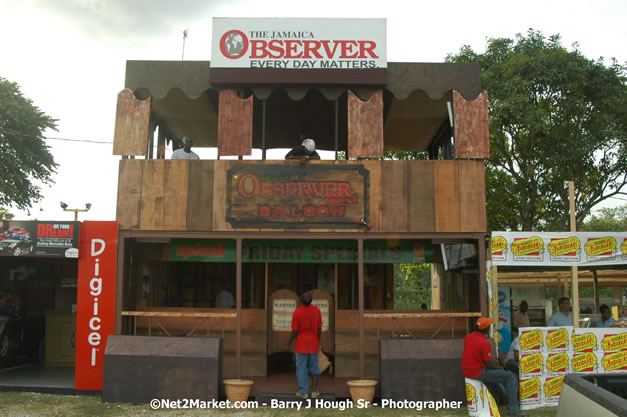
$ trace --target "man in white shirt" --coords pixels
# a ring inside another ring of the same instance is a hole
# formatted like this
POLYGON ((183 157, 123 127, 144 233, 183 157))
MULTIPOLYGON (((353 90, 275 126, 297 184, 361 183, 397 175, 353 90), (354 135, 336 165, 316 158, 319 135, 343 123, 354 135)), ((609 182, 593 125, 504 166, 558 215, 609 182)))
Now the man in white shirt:
POLYGON ((506 356, 504 364, 506 369, 510 371, 515 374, 515 378, 518 379, 519 369, 520 354, 520 350, 519 337, 516 337, 512 343, 511 342, 510 348, 506 356))
POLYGON ((231 291, 232 285, 229 281, 225 281, 224 286, 218 293, 216 297, 216 301, 215 306, 217 308, 235 308, 235 301, 233 295, 231 291))
POLYGON ((183 140, 184 146, 174 151, 170 159, 199 159, 199 156, 191 150, 193 142, 192 137, 186 136, 183 140))
POLYGON ((552 315, 547 324, 547 326, 552 327, 573 326, 573 321, 572 312, 570 312, 570 299, 567 297, 561 297, 558 301, 558 311, 552 315))

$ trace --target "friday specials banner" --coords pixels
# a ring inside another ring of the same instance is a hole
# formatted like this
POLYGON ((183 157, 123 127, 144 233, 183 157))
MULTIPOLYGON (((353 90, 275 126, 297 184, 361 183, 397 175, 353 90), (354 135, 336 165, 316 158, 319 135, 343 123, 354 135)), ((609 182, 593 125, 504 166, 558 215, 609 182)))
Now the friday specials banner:
MULTIPOLYGON (((357 241, 349 240, 252 240, 243 242, 242 263, 356 263, 358 259, 357 241)), ((431 241, 413 240, 366 240, 364 244, 364 263, 433 263, 433 249, 431 241)), ((200 239, 172 239, 170 246, 170 260, 175 261, 200 262, 236 262, 236 240, 200 239)))
POLYGON ((212 29, 212 45, 211 68, 262 68, 285 69, 369 69, 387 68, 386 45, 386 19, 332 19, 310 18, 213 18, 212 29))
POLYGON ((556 232, 552 233, 530 232, 492 232, 491 243, 491 257, 493 265, 502 266, 582 266, 621 265, 627 264, 627 232, 556 232))
POLYGON ((569 373, 588 374, 627 374, 627 328, 574 328, 570 326, 554 327, 524 328, 520 329, 520 395, 521 409, 530 409, 558 405, 564 376, 569 373))
POLYGON ((75 389, 86 390, 102 390, 103 383, 104 359, 107 337, 115 331, 116 264, 117 260, 118 225, 116 221, 86 221, 81 223, 80 257, 78 262, 77 317, 76 330, 75 389))

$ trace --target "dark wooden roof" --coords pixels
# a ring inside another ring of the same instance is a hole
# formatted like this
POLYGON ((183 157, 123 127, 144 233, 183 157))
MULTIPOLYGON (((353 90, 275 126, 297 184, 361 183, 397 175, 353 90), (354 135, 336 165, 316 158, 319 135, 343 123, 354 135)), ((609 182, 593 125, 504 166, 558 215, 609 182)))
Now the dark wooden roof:
POLYGON ((479 66, 475 64, 423 63, 388 63, 387 86, 376 86, 268 85, 211 85, 210 61, 127 61, 125 87, 131 89, 138 98, 152 97, 152 110, 160 120, 165 122, 172 137, 179 139, 187 135, 192 136, 196 147, 216 147, 218 95, 222 88, 235 88, 245 94, 252 94, 259 100, 255 100, 253 130, 253 147, 261 148, 261 100, 266 100, 266 148, 289 148, 298 142, 299 132, 304 131, 316 140, 318 149, 334 150, 335 100, 339 98, 339 149, 346 150, 346 91, 350 89, 362 99, 368 99, 375 90, 384 89, 384 150, 425 151, 439 129, 448 120, 447 101, 452 101, 452 91, 456 90, 469 100, 475 99, 481 92, 479 66))

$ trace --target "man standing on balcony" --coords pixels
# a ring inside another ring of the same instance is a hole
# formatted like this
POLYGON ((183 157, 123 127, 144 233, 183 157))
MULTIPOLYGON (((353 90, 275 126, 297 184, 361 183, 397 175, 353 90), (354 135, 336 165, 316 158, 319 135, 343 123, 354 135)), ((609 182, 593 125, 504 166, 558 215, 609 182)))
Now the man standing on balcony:
POLYGON ((302 165, 308 160, 313 159, 320 160, 319 154, 315 150, 316 147, 314 139, 304 139, 301 145, 297 145, 288 152, 285 157, 286 160, 291 159, 300 159, 302 165))
POLYGON ((295 338, 296 340, 294 351, 296 355, 296 373, 298 382, 299 390, 296 394, 297 397, 305 399, 309 398, 309 375, 312 379, 311 394, 311 398, 317 398, 321 395, 318 390, 318 385, 320 373, 318 365, 318 353, 320 345, 321 330, 322 324, 322 316, 319 308, 312 304, 312 298, 310 294, 304 294, 301 298, 301 304, 294 312, 292 318, 292 333, 289 342, 289 347, 295 338))
POLYGON ((193 142, 192 137, 186 136, 183 140, 184 146, 174 151, 170 159, 199 159, 199 156, 191 150, 193 142))

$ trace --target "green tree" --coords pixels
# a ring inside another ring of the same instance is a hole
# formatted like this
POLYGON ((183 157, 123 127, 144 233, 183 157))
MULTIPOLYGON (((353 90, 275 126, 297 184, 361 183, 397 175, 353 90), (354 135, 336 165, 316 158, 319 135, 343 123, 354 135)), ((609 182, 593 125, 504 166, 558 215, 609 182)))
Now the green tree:
POLYGON ((491 157, 486 164, 487 207, 490 230, 566 230, 569 224, 568 181, 574 180, 577 217, 577 223, 581 224, 595 205, 612 196, 622 194, 627 180, 627 102, 626 67, 614 61, 607 67, 602 58, 597 61, 588 60, 578 51, 576 45, 570 51, 562 46, 558 35, 545 38, 539 31, 529 30, 526 36, 518 34, 515 41, 508 39, 488 39, 486 53, 477 53, 468 46, 463 46, 458 54, 446 56, 448 62, 475 62, 480 64, 482 86, 488 91, 489 105, 491 157))
POLYGON ((395 310, 419 310, 422 303, 428 304, 426 306, 431 306, 431 264, 396 264, 394 270, 394 302, 395 310))
POLYGON ((37 181, 43 184, 53 183, 52 176, 57 166, 44 140, 43 134, 46 129, 56 130, 56 120, 47 115, 34 105, 31 100, 23 96, 17 84, 0 77, 0 207, 8 207, 13 205, 19 209, 26 209, 42 199, 40 187, 33 182, 37 181))
POLYGON ((9 220, 13 218, 14 216, 7 210, 1 207, 0 208, 0 219, 9 220))
POLYGON ((578 230, 583 231, 601 231, 622 232, 627 231, 627 204, 620 207, 610 208, 603 208, 599 210, 597 214, 593 214, 590 218, 586 220, 578 230))

